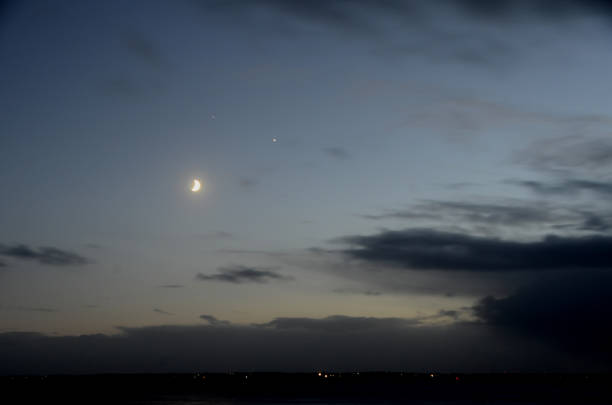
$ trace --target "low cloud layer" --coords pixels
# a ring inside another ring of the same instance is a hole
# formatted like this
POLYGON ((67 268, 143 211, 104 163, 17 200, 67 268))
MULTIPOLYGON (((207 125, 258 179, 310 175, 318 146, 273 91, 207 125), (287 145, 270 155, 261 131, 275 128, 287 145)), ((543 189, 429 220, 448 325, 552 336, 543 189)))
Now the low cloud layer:
POLYGON ((275 271, 271 268, 264 268, 240 266, 232 266, 228 267, 223 267, 219 268, 217 273, 213 274, 208 274, 198 273, 195 278, 202 281, 217 281, 237 284, 248 283, 266 283, 273 280, 282 281, 290 280, 291 278, 283 275, 275 271))
POLYGON ((263 325, 232 325, 213 323, 200 326, 159 326, 135 328, 121 328, 121 333, 116 335, 94 335, 51 337, 36 333, 0 333, 0 374, 31 373, 37 374, 58 373, 150 372, 237 371, 300 371, 309 372, 320 369, 353 371, 357 370, 426 371, 527 371, 591 369, 598 364, 548 348, 539 342, 517 336, 507 336, 484 324, 472 323, 460 323, 442 326, 416 326, 411 319, 350 317, 335 316, 321 319, 305 318, 279 318, 263 325))
POLYGON ((0 245, 0 255, 14 259, 21 260, 35 261, 41 264, 59 266, 83 265, 89 263, 89 260, 84 257, 77 254, 52 247, 41 247, 37 249, 32 248, 24 244, 19 244, 11 246, 0 245))

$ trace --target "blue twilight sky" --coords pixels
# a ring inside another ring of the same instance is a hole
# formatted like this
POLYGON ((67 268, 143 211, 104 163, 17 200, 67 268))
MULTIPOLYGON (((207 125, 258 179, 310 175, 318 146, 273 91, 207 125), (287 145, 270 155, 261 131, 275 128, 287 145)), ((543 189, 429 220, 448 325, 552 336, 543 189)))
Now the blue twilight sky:
MULTIPOLYGON (((612 79, 612 13, 607 2, 497 1, 230 1, 61 1, 0 2, 0 333, 34 332, 46 335, 115 334, 165 325, 188 328, 230 326, 233 333, 260 325, 279 329, 278 319, 333 323, 340 319, 399 319, 422 328, 504 326, 533 332, 530 322, 517 326, 511 308, 533 305, 542 285, 575 286, 601 275, 604 297, 612 290, 606 271, 611 269, 612 191, 612 79), (194 177, 203 181, 203 192, 189 192, 194 177)), ((577 323, 612 311, 609 297, 600 309, 576 310, 577 323)), ((539 307, 546 319, 563 313, 554 296, 539 307)), ((590 323, 582 325, 586 336, 610 332, 590 323)), ((555 339, 535 334, 549 347, 555 339)), ((561 360, 550 367, 570 367, 561 360)))

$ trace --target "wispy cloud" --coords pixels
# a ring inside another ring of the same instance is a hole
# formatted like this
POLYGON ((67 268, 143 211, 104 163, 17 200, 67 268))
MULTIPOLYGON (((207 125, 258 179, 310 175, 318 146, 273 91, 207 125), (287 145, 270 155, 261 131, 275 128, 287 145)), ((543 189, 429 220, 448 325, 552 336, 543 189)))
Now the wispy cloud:
POLYGON ((54 308, 44 307, 40 307, 18 306, 6 306, 4 307, 0 307, 0 309, 15 311, 34 312, 51 313, 55 313, 60 311, 54 308))
POLYGON ((8 246, 0 245, 0 255, 16 259, 36 261, 42 264, 57 266, 83 265, 89 263, 89 260, 77 254, 52 247, 41 247, 38 249, 34 249, 22 244, 16 244, 18 245, 8 246))
POLYGON ((224 231, 214 231, 212 232, 204 233, 195 235, 197 239, 206 240, 213 240, 232 239, 235 237, 232 233, 224 231))
MULTIPOLYGON (((468 229, 473 234, 488 234, 509 231, 525 233, 529 231, 539 234, 558 230, 593 231, 602 231, 608 229, 608 225, 612 219, 612 212, 606 212, 595 207, 574 206, 569 204, 524 200, 500 200, 490 203, 462 201, 425 201, 411 205, 406 208, 385 210, 377 214, 360 215, 364 218, 374 220, 405 220, 417 226, 437 227, 446 229, 450 227, 468 229)), ((575 184, 559 187, 536 181, 525 181, 511 180, 505 182, 527 188, 542 194, 575 193, 580 192, 574 188, 586 187, 597 188, 599 192, 606 192, 606 183, 588 184, 575 184)))
POLYGON ((332 290, 332 292, 340 294, 353 294, 357 295, 376 296, 382 295, 382 293, 378 291, 366 289, 366 290, 361 289, 347 288, 337 288, 332 290))
POLYGON ((199 273, 196 275, 196 279, 204 281, 217 281, 237 284, 248 283, 266 283, 273 280, 278 281, 286 281, 292 279, 277 272, 272 268, 268 268, 240 266, 230 266, 228 267, 221 267, 216 274, 207 274, 199 273))
POLYGON ((573 196, 579 193, 588 192, 602 196, 612 197, 612 181, 607 182, 588 180, 571 179, 569 180, 544 182, 538 181, 514 181, 514 183, 520 185, 540 194, 547 194, 551 195, 555 194, 573 196))
POLYGON ((257 179, 247 177, 239 179, 239 183, 240 187, 246 190, 253 190, 257 185, 259 183, 257 179))
POLYGON ((122 37, 124 45, 130 53, 153 68, 158 69, 168 64, 158 45, 150 38, 139 32, 133 31, 125 33, 122 37))
MULTIPOLYGON (((515 157, 517 163, 524 164, 534 169, 548 171, 585 171, 589 173, 602 170, 609 173, 609 169, 612 164, 612 139, 608 136, 594 136, 571 135, 567 136, 544 139, 539 139, 531 143, 528 148, 518 152, 515 157)), ((608 128, 611 122, 609 118, 593 117, 591 120, 608 128)))
POLYGON ((207 321, 211 326, 226 326, 230 325, 230 322, 225 320, 220 320, 215 317, 211 315, 206 314, 202 314, 201 316, 200 314, 200 319, 207 321))
POLYGON ((346 149, 339 147, 330 147, 324 149, 324 152, 333 158, 340 160, 345 160, 350 158, 350 154, 349 153, 346 149))

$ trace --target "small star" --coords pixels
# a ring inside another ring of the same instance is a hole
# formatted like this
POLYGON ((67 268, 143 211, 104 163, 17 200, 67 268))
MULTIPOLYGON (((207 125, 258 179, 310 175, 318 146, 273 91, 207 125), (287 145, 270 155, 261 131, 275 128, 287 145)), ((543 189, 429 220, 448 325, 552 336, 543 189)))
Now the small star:
POLYGON ((277 142, 277 138, 272 138, 272 142, 275 143, 277 142))

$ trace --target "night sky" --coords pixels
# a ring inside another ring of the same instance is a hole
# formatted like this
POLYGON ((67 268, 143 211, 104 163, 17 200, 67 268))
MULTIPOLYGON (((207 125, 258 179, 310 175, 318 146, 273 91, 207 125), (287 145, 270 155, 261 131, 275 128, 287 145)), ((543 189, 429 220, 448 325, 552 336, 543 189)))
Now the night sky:
POLYGON ((189 371, 310 371, 319 369, 417 371, 612 371, 612 69, 612 5, 605 1, 493 0, 402 1, 398 0, 122 1, 0 1, 0 374, 189 371), (193 179, 201 179, 203 190, 192 192, 193 179))

